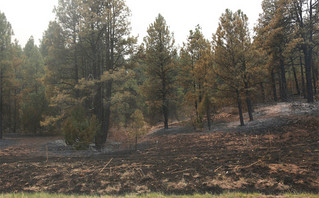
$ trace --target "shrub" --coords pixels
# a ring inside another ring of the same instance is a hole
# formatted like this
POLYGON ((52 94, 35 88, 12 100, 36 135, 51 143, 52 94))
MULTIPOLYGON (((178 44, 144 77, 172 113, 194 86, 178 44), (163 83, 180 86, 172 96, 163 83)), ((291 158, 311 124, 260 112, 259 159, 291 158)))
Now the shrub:
POLYGON ((84 108, 81 106, 77 106, 72 109, 72 110, 69 117, 64 121, 62 128, 64 135, 66 143, 67 144, 72 146, 76 149, 79 150, 84 149, 88 149, 89 145, 89 144, 94 142, 94 138, 99 128, 99 124, 95 116, 94 115, 89 118, 86 115, 84 108))
POLYGON ((138 138, 142 136, 147 133, 148 129, 146 122, 144 121, 144 117, 142 111, 138 110, 136 110, 131 116, 131 121, 132 119, 129 129, 130 136, 135 138, 135 150, 137 150, 137 144, 138 138))

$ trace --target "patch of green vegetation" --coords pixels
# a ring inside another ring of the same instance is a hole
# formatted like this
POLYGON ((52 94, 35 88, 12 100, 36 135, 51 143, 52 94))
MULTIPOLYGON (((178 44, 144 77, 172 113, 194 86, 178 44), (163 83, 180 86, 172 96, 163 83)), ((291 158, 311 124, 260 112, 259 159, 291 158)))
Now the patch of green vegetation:
MULTIPOLYGON (((152 193, 143 195, 134 195, 134 194, 122 196, 100 196, 78 195, 70 195, 58 194, 38 193, 13 193, 9 194, 0 194, 0 198, 264 198, 277 197, 277 196, 270 195, 272 196, 259 194, 257 193, 252 194, 240 193, 225 193, 218 195, 206 194, 184 195, 165 195, 156 193, 152 193)), ((277 195, 281 198, 318 198, 319 194, 285 194, 281 195, 277 195)))

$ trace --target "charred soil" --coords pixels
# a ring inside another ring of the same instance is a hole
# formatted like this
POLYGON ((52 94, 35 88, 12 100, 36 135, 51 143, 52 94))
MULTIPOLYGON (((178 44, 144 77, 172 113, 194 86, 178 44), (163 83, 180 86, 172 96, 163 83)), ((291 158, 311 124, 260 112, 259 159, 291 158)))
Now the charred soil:
POLYGON ((207 192, 218 193, 225 191, 262 192, 268 194, 273 194, 287 192, 307 192, 318 193, 319 185, 319 118, 316 111, 302 111, 292 114, 271 115, 267 112, 259 117, 261 119, 272 119, 274 124, 257 123, 250 123, 246 128, 221 126, 218 130, 182 133, 180 126, 176 132, 164 134, 149 135, 144 140, 142 149, 138 151, 124 151, 107 154, 92 152, 76 152, 63 145, 53 148, 51 142, 59 143, 59 137, 26 138, 8 137, 0 141, 0 192, 51 192, 85 194, 115 194, 155 192, 180 194, 203 193, 207 192))

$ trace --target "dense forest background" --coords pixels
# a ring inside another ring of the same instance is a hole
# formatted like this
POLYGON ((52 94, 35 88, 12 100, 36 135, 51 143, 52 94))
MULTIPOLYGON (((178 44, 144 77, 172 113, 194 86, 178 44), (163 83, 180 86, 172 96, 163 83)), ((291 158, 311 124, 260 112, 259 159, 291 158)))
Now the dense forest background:
POLYGON ((240 124, 245 125, 244 112, 248 112, 249 120, 253 120, 254 104, 278 101, 288 102, 295 96, 304 97, 309 103, 314 102, 318 86, 318 76, 319 8, 318 1, 308 0, 263 0, 262 5, 263 11, 252 34, 248 27, 248 17, 240 10, 236 11, 226 10, 220 18, 218 28, 211 38, 205 38, 199 25, 190 30, 188 38, 180 49, 175 48, 174 36, 163 16, 159 14, 154 21, 147 29, 147 35, 141 44, 137 44, 137 38, 130 34, 130 11, 123 0, 59 0, 59 4, 55 9, 56 21, 52 21, 43 35, 40 46, 36 46, 32 36, 23 48, 16 41, 12 41, 13 30, 4 13, 0 13, 0 140, 5 133, 44 134, 64 134, 67 143, 79 148, 87 147, 93 141, 99 148, 105 143, 112 129, 126 132, 128 138, 136 138, 146 132, 149 127, 162 122, 165 129, 169 127, 169 120, 189 120, 195 129, 213 128, 212 116, 223 106, 237 106, 240 124))

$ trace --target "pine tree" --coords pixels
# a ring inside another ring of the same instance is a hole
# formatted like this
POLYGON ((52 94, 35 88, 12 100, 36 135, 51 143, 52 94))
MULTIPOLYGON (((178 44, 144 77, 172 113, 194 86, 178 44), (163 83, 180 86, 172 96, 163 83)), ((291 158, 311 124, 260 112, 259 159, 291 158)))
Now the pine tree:
POLYGON ((17 40, 12 45, 10 52, 10 71, 7 75, 8 79, 9 80, 5 90, 7 92, 7 96, 5 100, 6 105, 9 110, 6 115, 8 120, 7 122, 8 124, 7 128, 9 128, 11 132, 16 133, 18 129, 20 129, 20 108, 22 101, 21 87, 22 81, 22 69, 21 69, 24 63, 24 59, 23 52, 17 40))
POLYGON ((21 119, 22 125, 25 132, 34 133, 42 133, 40 123, 44 114, 47 109, 47 101, 45 95, 45 88, 42 82, 44 75, 44 62, 41 54, 38 47, 34 43, 33 37, 31 37, 25 46, 24 50, 23 50, 25 58, 24 64, 22 66, 23 79, 22 80, 23 87, 22 88, 23 102, 21 112, 22 110, 21 119))
POLYGON ((74 98, 75 94, 75 90, 74 88, 76 85, 73 78, 73 72, 72 65, 69 64, 68 58, 70 53, 66 47, 67 40, 64 32, 61 26, 56 22, 50 22, 48 28, 45 32, 42 40, 40 49, 41 53, 44 58, 45 70, 44 82, 45 88, 45 94, 47 99, 49 103, 49 112, 46 116, 44 121, 40 122, 42 126, 53 129, 60 126, 60 122, 66 115, 67 110, 80 102, 74 98))
POLYGON ((94 113, 99 121, 102 123, 100 132, 97 135, 96 140, 102 142, 95 142, 99 145, 103 144, 106 140, 110 126, 111 112, 111 104, 112 96, 116 91, 113 86, 112 74, 123 68, 126 62, 126 57, 132 53, 133 46, 136 42, 136 38, 130 36, 129 18, 130 11, 126 5, 124 0, 112 0, 102 1, 83 1, 80 8, 81 21, 80 25, 81 29, 80 33, 80 44, 84 50, 87 56, 91 70, 87 74, 91 74, 96 81, 94 101, 94 113), (105 100, 106 104, 103 104, 103 100, 105 100), (102 79, 103 81, 97 82, 102 79))
POLYGON ((286 73, 291 72, 293 73, 296 89, 298 94, 302 92, 307 99, 308 102, 313 102, 313 97, 316 90, 316 68, 314 65, 314 49, 317 45, 314 39, 317 35, 316 26, 318 25, 319 19, 317 14, 318 8, 318 4, 316 1, 308 0, 263 0, 263 12, 259 20, 259 24, 257 28, 257 39, 261 47, 266 51, 269 56, 268 61, 268 65, 271 76, 274 97, 276 100, 276 71, 279 75, 279 82, 280 94, 283 101, 287 101, 288 97, 287 86, 289 78, 286 82, 286 73), (298 81, 298 73, 295 67, 297 63, 300 65, 301 90, 298 81), (305 89, 304 74, 305 73, 306 85, 307 89, 305 89))
POLYGON ((250 80, 255 72, 253 68, 257 66, 249 63, 249 61, 253 55, 251 51, 251 43, 249 33, 247 16, 240 10, 234 13, 227 9, 224 14, 222 14, 218 28, 215 35, 213 37, 214 59, 216 63, 215 72, 220 82, 220 89, 224 91, 228 91, 237 101, 241 127, 244 125, 244 121, 242 109, 242 93, 246 94, 245 95, 250 120, 253 120, 252 113, 252 106, 250 98, 250 80))
POLYGON ((318 5, 318 1, 308 0, 293 0, 287 2, 290 3, 290 13, 292 13, 292 20, 295 24, 296 30, 298 35, 301 40, 300 47, 303 53, 305 66, 306 83, 307 97, 307 102, 314 102, 314 97, 313 84, 312 84, 314 80, 312 76, 313 62, 314 48, 316 45, 314 38, 317 34, 316 30, 319 22, 318 10, 319 11, 318 5))
MULTIPOLYGON (((100 129, 95 138, 97 146, 101 147, 106 140, 110 125, 112 101, 112 97, 116 94, 118 87, 115 85, 122 79, 115 79, 125 68, 128 58, 132 53, 136 38, 130 36, 130 24, 129 20, 130 12, 123 0, 99 0, 95 1, 69 0, 60 0, 59 4, 55 10, 57 15, 57 22, 52 22, 49 27, 43 40, 43 51, 46 55, 46 61, 48 65, 48 71, 46 77, 47 86, 55 87, 54 91, 57 92, 51 100, 57 104, 64 101, 64 105, 71 106, 81 104, 84 106, 89 117, 94 114, 99 123, 100 129)), ((68 114, 60 113, 61 114, 50 118, 44 124, 59 120, 68 114)))
MULTIPOLYGON (((55 12, 57 16, 59 23, 59 24, 63 30, 64 38, 65 36, 64 41, 66 45, 70 46, 68 50, 69 50, 68 64, 70 64, 73 68, 71 73, 73 74, 74 84, 78 83, 79 79, 79 53, 79 41, 80 21, 81 17, 79 12, 79 1, 75 0, 59 0, 58 6, 55 8, 55 12)), ((75 93, 78 98, 79 94, 77 90, 75 93)))
POLYGON ((180 53, 180 67, 179 82, 184 89, 184 100, 187 105, 194 106, 194 111, 195 119, 192 118, 195 129, 197 125, 201 126, 203 121, 202 114, 205 113, 207 118, 208 127, 210 130, 210 97, 208 96, 211 91, 207 89, 208 81, 214 77, 209 73, 212 69, 212 59, 211 46, 209 42, 204 37, 201 31, 201 27, 198 25, 195 29, 190 31, 190 35, 188 37, 188 42, 185 44, 180 53))
POLYGON ((9 60, 11 45, 11 36, 13 35, 13 31, 12 30, 11 25, 7 20, 5 14, 0 12, 0 139, 2 139, 4 126, 3 125, 3 98, 4 100, 3 94, 4 88, 4 84, 7 79, 5 79, 6 74, 10 65, 9 60))
POLYGON ((286 75, 287 71, 287 63, 286 50, 290 41, 291 37, 292 27, 289 22, 290 18, 286 11, 288 11, 286 2, 281 0, 264 0, 262 6, 263 4, 263 13, 260 17, 258 27, 256 28, 257 34, 256 40, 260 43, 261 47, 266 51, 269 56, 268 61, 269 72, 271 73, 272 83, 274 95, 274 99, 277 100, 276 89, 275 77, 275 73, 278 72, 279 79, 280 93, 281 100, 287 102, 288 100, 288 96, 287 79, 286 75))
POLYGON ((146 62, 145 73, 147 79, 144 84, 144 94, 146 95, 148 103, 154 108, 153 111, 157 108, 161 109, 162 114, 164 119, 164 128, 168 130, 169 104, 173 97, 175 80, 176 80, 176 67, 174 63, 174 59, 176 54, 176 50, 174 48, 174 40, 173 36, 170 32, 165 20, 163 16, 159 14, 154 23, 150 25, 147 31, 148 35, 144 38, 144 42, 146 47, 146 53, 145 64, 146 62))

